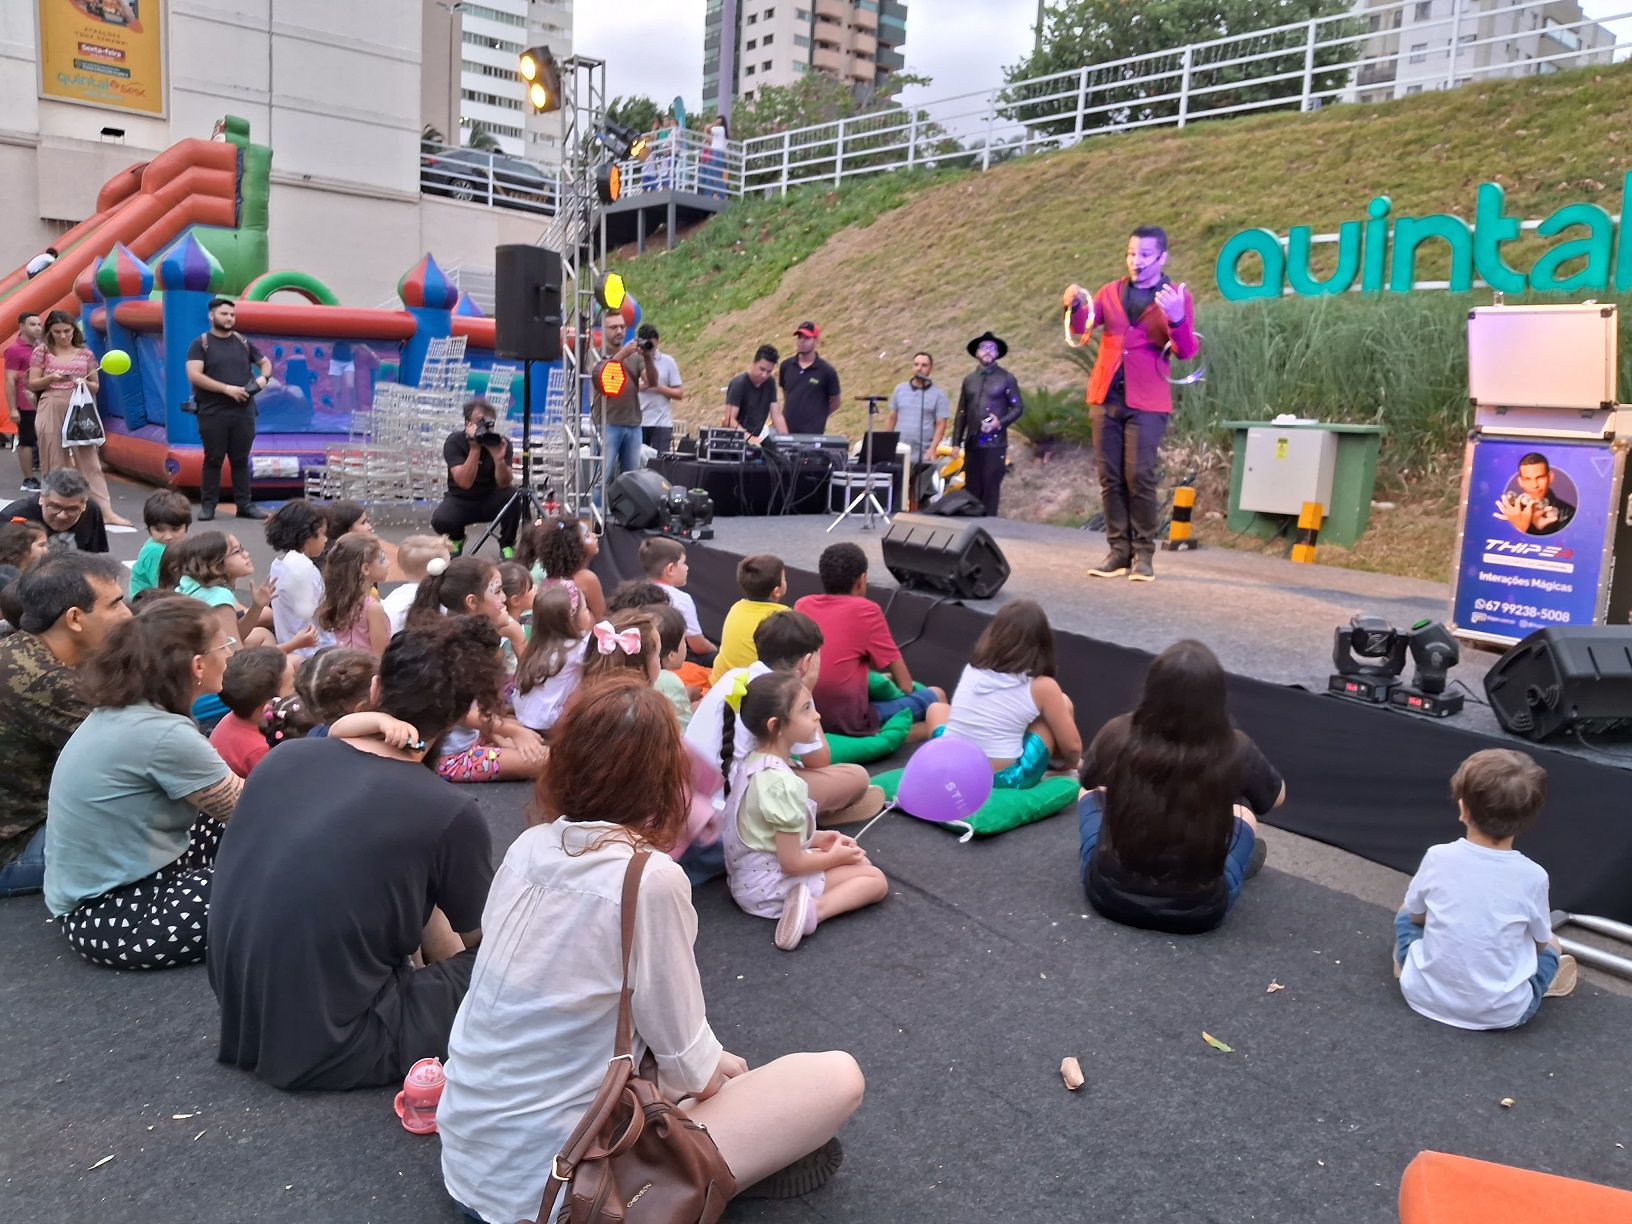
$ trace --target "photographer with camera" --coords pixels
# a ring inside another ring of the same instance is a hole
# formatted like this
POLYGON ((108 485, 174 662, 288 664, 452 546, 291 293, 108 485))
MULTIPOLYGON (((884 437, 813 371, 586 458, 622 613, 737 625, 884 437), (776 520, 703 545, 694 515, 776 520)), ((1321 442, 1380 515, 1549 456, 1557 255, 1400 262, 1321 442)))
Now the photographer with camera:
POLYGON ((451 432, 444 444, 444 458, 449 468, 447 495, 434 511, 431 520, 432 530, 448 537, 454 556, 462 551, 467 526, 474 523, 500 521, 500 548, 508 557, 516 542, 521 516, 520 502, 506 509, 514 480, 512 467, 513 447, 498 426, 496 410, 484 399, 474 399, 464 404, 464 428, 451 432))
POLYGON ((653 447, 660 456, 670 450, 673 432, 673 404, 684 398, 682 379, 675 360, 661 349, 659 331, 653 324, 642 323, 637 330, 638 345, 649 361, 654 378, 640 388, 639 394, 642 416, 642 439, 644 444, 653 447))
POLYGON ((642 414, 639 390, 656 384, 651 350, 645 350, 636 339, 625 342, 626 322, 618 313, 607 313, 602 320, 602 349, 591 375, 592 423, 601 430, 606 469, 605 476, 608 487, 625 471, 637 470, 641 466, 642 414), (622 377, 602 374, 612 364, 622 365, 622 377))

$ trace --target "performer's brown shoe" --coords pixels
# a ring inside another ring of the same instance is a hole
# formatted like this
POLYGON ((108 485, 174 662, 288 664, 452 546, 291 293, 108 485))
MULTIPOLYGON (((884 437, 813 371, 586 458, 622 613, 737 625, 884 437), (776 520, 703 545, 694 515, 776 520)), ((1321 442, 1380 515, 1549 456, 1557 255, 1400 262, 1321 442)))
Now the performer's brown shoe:
POLYGON ((1098 566, 1089 568, 1086 572, 1088 576, 1108 578, 1122 577, 1128 573, 1129 567, 1129 559, 1112 552, 1098 566))

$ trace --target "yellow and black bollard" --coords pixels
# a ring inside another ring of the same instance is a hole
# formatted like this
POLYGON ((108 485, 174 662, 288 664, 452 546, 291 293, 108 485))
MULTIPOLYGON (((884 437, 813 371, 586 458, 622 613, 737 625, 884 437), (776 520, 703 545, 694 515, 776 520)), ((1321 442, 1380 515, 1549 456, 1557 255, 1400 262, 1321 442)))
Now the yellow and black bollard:
POLYGON ((1168 539, 1161 544, 1164 551, 1192 550, 1199 548, 1199 542, 1194 539, 1192 533, 1193 527, 1192 520, 1197 491, 1193 485, 1181 485, 1174 490, 1172 512, 1168 539))
POLYGON ((1299 516, 1297 533, 1291 550, 1290 559, 1295 562, 1314 564, 1317 543, 1324 512, 1320 502, 1305 502, 1299 516))

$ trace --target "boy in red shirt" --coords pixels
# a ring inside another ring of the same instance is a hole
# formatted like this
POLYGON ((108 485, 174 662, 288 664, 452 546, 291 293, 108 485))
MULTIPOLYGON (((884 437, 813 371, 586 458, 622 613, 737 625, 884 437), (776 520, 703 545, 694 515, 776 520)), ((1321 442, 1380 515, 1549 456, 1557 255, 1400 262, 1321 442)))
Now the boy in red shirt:
POLYGON ((228 660, 220 696, 230 711, 217 724, 210 736, 210 743, 239 778, 246 778, 271 747, 261 727, 265 707, 274 699, 294 693, 294 659, 274 645, 240 650, 228 660))
POLYGON ((824 550, 817 565, 825 594, 802 597, 794 608, 815 620, 823 632, 820 673, 813 697, 827 731, 852 736, 875 735, 882 723, 903 709, 912 709, 914 724, 908 741, 924 740, 950 716, 944 690, 915 685, 880 608, 866 597, 868 560, 861 548, 853 543, 837 543, 824 550), (879 703, 868 700, 868 672, 886 672, 905 696, 879 703))

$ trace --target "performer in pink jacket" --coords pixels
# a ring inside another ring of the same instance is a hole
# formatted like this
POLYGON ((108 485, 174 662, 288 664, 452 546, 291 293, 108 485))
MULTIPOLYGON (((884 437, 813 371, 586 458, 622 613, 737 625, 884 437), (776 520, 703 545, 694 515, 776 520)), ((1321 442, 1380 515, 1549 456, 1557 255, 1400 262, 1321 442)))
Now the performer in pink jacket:
POLYGON ((1168 256, 1167 234, 1158 226, 1140 226, 1128 238, 1127 277, 1105 284, 1092 297, 1092 315, 1085 318, 1089 294, 1077 284, 1066 289, 1066 307, 1074 307, 1072 333, 1084 337, 1100 324, 1105 329, 1087 392, 1110 553, 1089 575, 1099 577, 1127 577, 1134 581, 1152 581, 1158 519, 1157 483, 1158 449, 1172 410, 1168 347, 1181 359, 1194 358, 1200 347, 1193 328, 1193 303, 1184 284, 1173 284, 1163 272, 1168 256))

